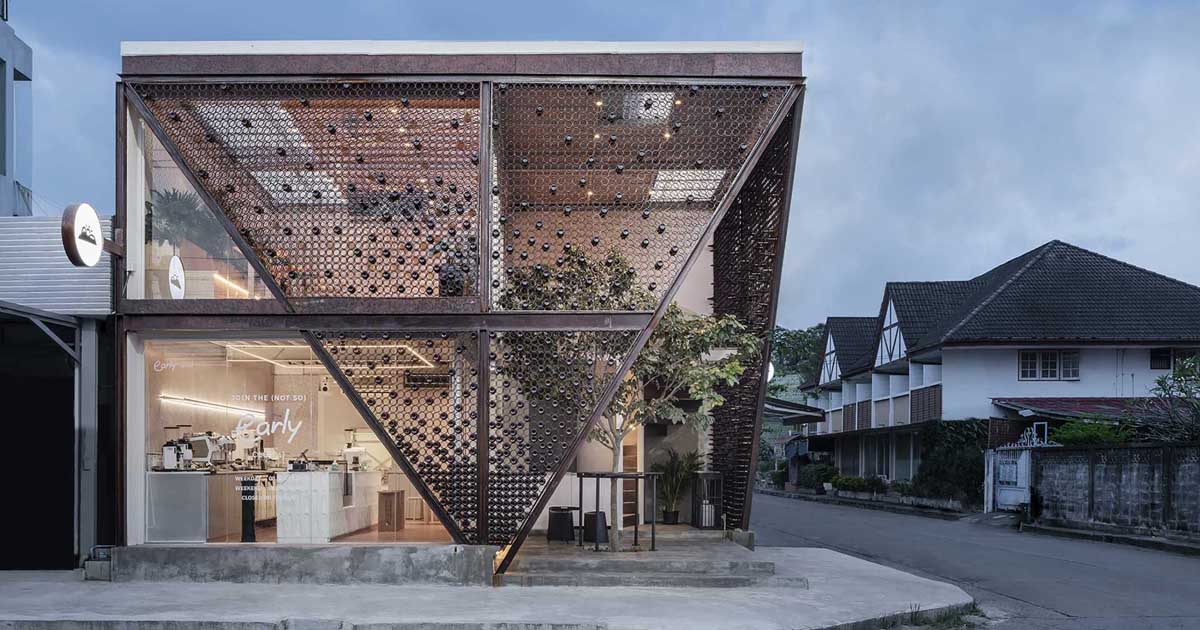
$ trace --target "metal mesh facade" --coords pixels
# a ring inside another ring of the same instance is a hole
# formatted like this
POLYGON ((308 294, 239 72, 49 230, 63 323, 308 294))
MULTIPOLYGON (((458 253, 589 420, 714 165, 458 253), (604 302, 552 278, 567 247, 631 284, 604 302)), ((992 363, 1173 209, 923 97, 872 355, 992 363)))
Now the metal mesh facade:
MULTIPOLYGON (((787 204, 792 165, 791 161, 794 115, 789 114, 776 133, 714 234, 714 313, 735 315, 753 333, 763 338, 764 357, 769 355, 769 335, 773 324, 775 271, 783 221, 788 209, 787 204)), ((747 366, 737 386, 723 389, 725 404, 715 409, 711 435, 711 465, 722 474, 725 486, 723 507, 728 528, 747 527, 746 503, 756 464, 755 456, 761 421, 761 409, 766 363, 762 360, 747 366)))
POLYGON ((412 483, 425 485, 438 505, 454 522, 467 542, 478 542, 477 432, 479 372, 478 333, 439 334, 398 331, 380 332, 319 331, 313 334, 350 391, 345 392, 369 411, 368 424, 387 437, 394 454, 399 452, 417 475, 412 483))
POLYGON ((480 108, 478 83, 355 83, 143 84, 134 87, 198 185, 214 200, 287 298, 417 298, 477 296, 480 108))
MULTIPOLYGON (((132 83, 131 103, 146 114, 148 125, 288 309, 320 321, 318 327, 301 325, 318 355, 458 542, 509 545, 504 562, 510 561, 613 386, 650 332, 648 327, 738 185, 742 189, 714 235, 714 302, 717 313, 734 313, 765 339, 771 323, 774 261, 790 175, 791 115, 760 154, 765 137, 796 92, 789 84, 663 83, 311 81, 233 83, 132 83), (452 332, 438 332, 439 316, 459 315, 452 332), (349 323, 328 321, 348 304, 353 312, 349 323)), ((714 466, 725 475, 726 511, 737 527, 753 457, 763 366, 753 365, 719 411, 713 428, 714 466)))
POLYGON ((661 299, 704 234, 713 215, 784 96, 787 88, 721 85, 599 84, 499 84, 494 85, 492 123, 493 167, 491 243, 492 307, 509 310, 636 310, 661 299), (591 273, 574 273, 581 268, 589 270, 589 263, 626 272, 620 280, 632 289, 617 296, 580 286, 591 273))
POLYGON ((533 504, 551 481, 554 472, 570 454, 573 444, 579 439, 587 421, 633 346, 639 331, 514 331, 494 334, 490 351, 489 488, 490 531, 492 543, 503 544, 510 542, 526 519, 532 517, 533 504))

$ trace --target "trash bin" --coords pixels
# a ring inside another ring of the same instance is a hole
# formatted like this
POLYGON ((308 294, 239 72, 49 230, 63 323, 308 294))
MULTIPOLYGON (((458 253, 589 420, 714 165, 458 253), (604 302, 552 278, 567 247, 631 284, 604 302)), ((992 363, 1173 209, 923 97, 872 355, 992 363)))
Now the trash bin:
POLYGON ((608 543, 608 538, 606 516, 604 512, 591 511, 584 514, 583 525, 583 542, 598 543, 608 543), (599 531, 599 539, 597 542, 597 528, 599 531))
POLYGON ((559 506, 554 506, 549 509, 549 519, 547 531, 547 541, 572 542, 575 540, 574 535, 574 528, 573 511, 579 508, 574 507, 559 506))

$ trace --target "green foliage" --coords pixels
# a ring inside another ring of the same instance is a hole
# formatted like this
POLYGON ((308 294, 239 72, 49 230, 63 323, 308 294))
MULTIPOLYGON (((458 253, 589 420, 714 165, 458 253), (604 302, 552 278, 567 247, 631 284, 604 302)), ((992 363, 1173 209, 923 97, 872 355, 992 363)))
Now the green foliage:
POLYGON ((712 410, 725 402, 718 388, 736 385, 747 363, 759 355, 760 340, 746 331, 745 326, 732 316, 713 317, 689 315, 673 303, 667 309, 647 344, 634 363, 629 375, 622 383, 607 412, 608 424, 593 431, 592 437, 610 447, 637 425, 654 420, 687 425, 698 432, 707 428, 712 410), (650 396, 645 395, 648 390, 654 393, 650 396))
POLYGON ((195 192, 170 189, 166 190, 152 190, 146 223, 147 241, 167 241, 177 246, 184 241, 191 242, 214 258, 223 259, 240 256, 233 251, 233 243, 225 230, 204 205, 195 192))
POLYGON ((896 481, 891 484, 890 489, 895 492, 903 496, 911 496, 913 491, 913 486, 911 482, 901 481, 896 481))
POLYGON ((550 311, 580 310, 644 311, 654 309, 656 302, 654 296, 640 284, 634 267, 618 250, 612 249, 602 258, 585 256, 580 250, 572 249, 560 256, 561 263, 551 267, 539 264, 524 268, 514 268, 508 271, 507 289, 500 297, 500 306, 506 310, 534 309, 550 311))
POLYGON ((764 436, 760 436, 759 441, 759 455, 757 465, 758 471, 762 473, 770 472, 774 467, 774 462, 772 446, 769 440, 764 436))
POLYGON ((865 482, 866 482, 867 491, 879 494, 887 493, 888 487, 887 483, 883 478, 876 476, 866 478, 865 482))
POLYGON ((786 468, 784 468, 773 471, 771 475, 772 483, 775 487, 780 489, 784 488, 786 482, 788 477, 788 472, 786 468))
POLYGON ((867 480, 856 476, 846 476, 838 475, 833 478, 831 482, 836 489, 841 491, 856 492, 868 492, 868 487, 867 480))
POLYGON ((1125 425, 1107 422, 1080 420, 1071 420, 1051 431, 1050 439, 1065 446, 1080 445, 1104 444, 1128 442, 1134 440, 1134 433, 1131 428, 1125 425))
POLYGON ((819 358, 824 349, 821 345, 824 333, 824 324, 820 323, 805 329, 791 330, 777 326, 773 332, 772 351, 772 361, 778 374, 801 374, 801 383, 815 376, 819 358))
POLYGON ((936 498, 957 499, 968 505, 978 505, 982 503, 982 493, 984 474, 984 454, 987 442, 987 420, 940 421, 920 433, 921 446, 921 459, 918 474, 912 484, 913 496, 936 498))
POLYGON ((1200 441, 1200 361, 1195 356, 1176 361, 1175 369, 1168 374, 1158 377, 1152 390, 1152 397, 1136 403, 1130 413, 1129 421, 1140 434, 1153 441, 1174 442, 1191 442, 1200 441))
POLYGON ((694 478, 703 468, 703 460, 699 453, 694 450, 682 455, 673 448, 666 449, 667 460, 656 462, 650 466, 652 472, 662 473, 659 482, 659 495, 663 503, 664 511, 677 511, 682 496, 689 488, 694 478))
POLYGON ((824 483, 832 481, 837 474, 836 468, 830 465, 824 464, 812 464, 800 467, 798 473, 797 484, 801 487, 814 489, 824 483))

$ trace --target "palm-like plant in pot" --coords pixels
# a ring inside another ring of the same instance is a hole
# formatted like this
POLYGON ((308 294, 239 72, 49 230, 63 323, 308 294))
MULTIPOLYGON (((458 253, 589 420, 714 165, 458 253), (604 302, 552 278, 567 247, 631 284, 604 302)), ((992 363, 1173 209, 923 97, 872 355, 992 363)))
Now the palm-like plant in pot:
POLYGON ((679 503, 695 477, 703 468, 702 458, 696 450, 683 454, 669 447, 665 452, 667 456, 666 460, 653 463, 650 471, 662 474, 659 480, 659 495, 663 505, 663 524, 677 524, 679 520, 679 503))

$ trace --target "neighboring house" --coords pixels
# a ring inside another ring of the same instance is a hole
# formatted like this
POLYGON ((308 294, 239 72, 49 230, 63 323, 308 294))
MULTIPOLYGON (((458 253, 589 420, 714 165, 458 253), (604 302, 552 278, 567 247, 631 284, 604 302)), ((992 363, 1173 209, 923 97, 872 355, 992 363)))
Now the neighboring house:
POLYGON ((1149 395, 1156 378, 1169 372, 1177 361, 1200 351, 1200 288, 1060 241, 1051 241, 968 281, 896 282, 886 284, 878 316, 869 318, 830 318, 819 378, 803 388, 812 403, 825 411, 825 421, 807 428, 810 449, 832 451, 841 473, 909 480, 919 468, 919 429, 937 421, 989 419, 989 444, 994 446, 1013 441, 1034 421, 1060 422, 1071 418, 1120 417, 1131 401, 1149 395))

